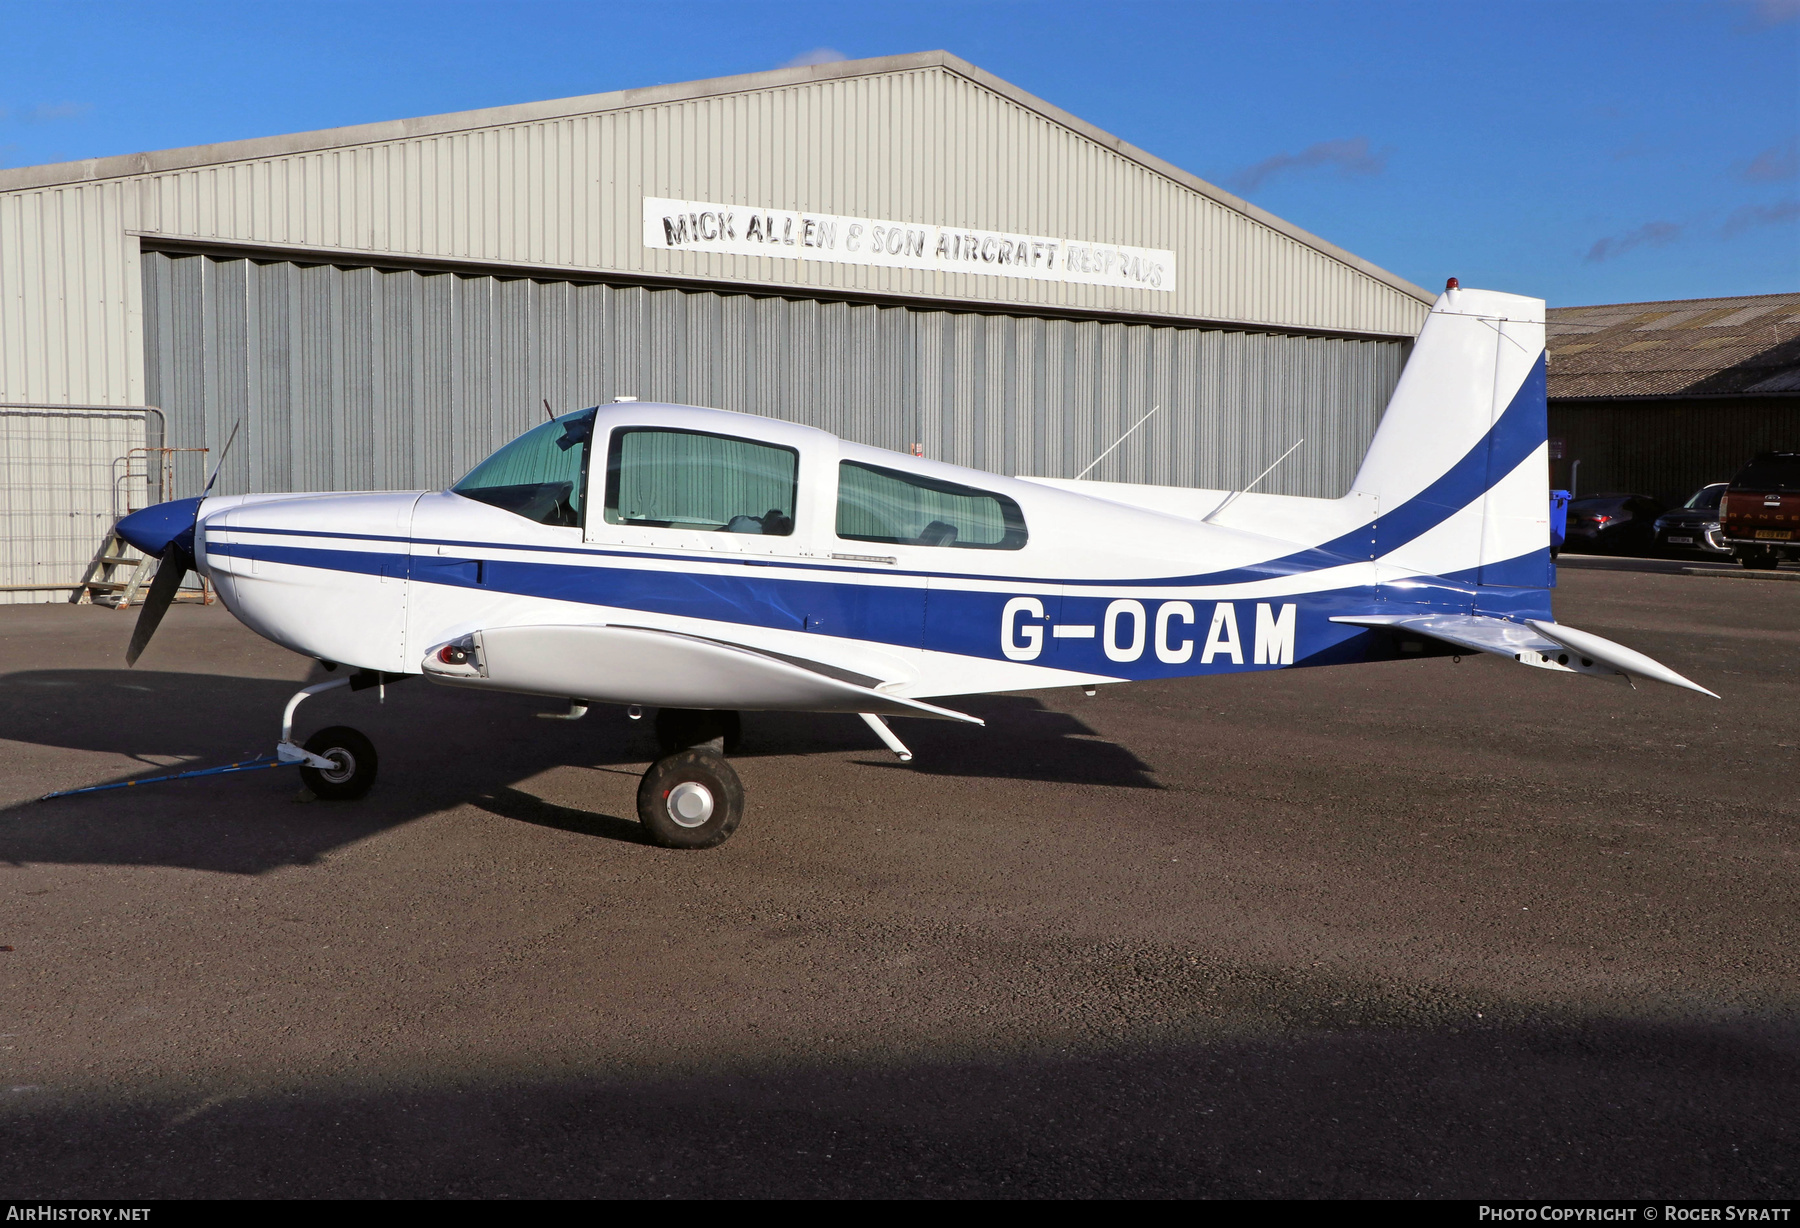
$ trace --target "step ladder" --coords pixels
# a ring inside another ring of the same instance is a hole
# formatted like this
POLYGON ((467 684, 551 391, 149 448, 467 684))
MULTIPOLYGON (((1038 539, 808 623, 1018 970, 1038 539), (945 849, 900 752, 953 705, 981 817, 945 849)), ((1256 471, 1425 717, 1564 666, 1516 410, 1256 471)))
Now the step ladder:
MULTIPOLYGON (((156 574, 158 560, 144 555, 119 535, 115 521, 69 599, 72 604, 105 604, 124 611, 137 602, 156 574)), ((209 581, 199 576, 199 589, 182 588, 174 600, 211 605, 215 599, 209 581)))

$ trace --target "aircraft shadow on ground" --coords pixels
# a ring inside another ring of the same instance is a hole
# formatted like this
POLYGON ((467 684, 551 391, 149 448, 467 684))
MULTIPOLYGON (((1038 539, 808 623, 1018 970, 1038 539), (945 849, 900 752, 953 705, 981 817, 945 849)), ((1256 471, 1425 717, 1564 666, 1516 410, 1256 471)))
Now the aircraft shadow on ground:
POLYGON ((118 1102, 55 1101, 53 1091, 23 1089, 0 1105, 10 1159, 0 1198, 386 1197, 982 1197, 1791 1198, 1800 1133, 1792 1106, 1800 1081, 1791 1035, 1762 1037, 1711 1026, 1599 1022, 1304 1033, 1279 1038, 1125 1046, 1093 1056, 769 1064, 688 1077, 528 1079, 466 1068, 428 1087, 230 1093, 171 1102, 120 1090, 118 1102))
MULTIPOLYGON (((500 816, 608 839, 642 843, 637 819, 551 805, 513 786, 562 764, 641 770, 656 754, 651 720, 628 721, 617 707, 597 707, 583 721, 544 721, 533 716, 558 707, 547 699, 452 690, 414 680, 388 687, 385 703, 373 692, 329 691, 301 705, 295 738, 332 724, 352 725, 374 740, 382 772, 371 795, 357 802, 292 805, 301 786, 295 769, 280 768, 39 802, 23 800, 0 812, 0 863, 143 864, 250 873, 314 861, 332 849, 419 817, 470 802, 500 816)), ((50 670, 17 672, 0 679, 0 739, 54 748, 127 755, 144 762, 134 781, 267 755, 277 739, 282 707, 298 687, 292 682, 214 675, 114 670, 50 670)), ((1125 749, 1096 738, 1079 720, 1021 696, 981 696, 958 705, 990 722, 986 728, 936 721, 901 721, 896 726, 917 755, 909 770, 942 774, 1154 789, 1150 768, 1125 749)), ((900 767, 854 715, 748 713, 740 756, 863 753, 860 764, 900 767)), ((100 771, 85 776, 63 770, 25 782, 31 795, 121 779, 100 771)), ((818 771, 844 770, 821 761, 818 771)))

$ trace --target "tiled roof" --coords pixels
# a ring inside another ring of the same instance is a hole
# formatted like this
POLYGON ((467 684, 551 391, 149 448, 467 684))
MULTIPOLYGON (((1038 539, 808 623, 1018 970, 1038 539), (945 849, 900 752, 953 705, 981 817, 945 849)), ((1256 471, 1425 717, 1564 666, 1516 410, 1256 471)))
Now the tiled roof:
POLYGON ((1556 308, 1547 311, 1549 398, 1612 397, 1800 392, 1800 293, 1759 296, 1556 308))

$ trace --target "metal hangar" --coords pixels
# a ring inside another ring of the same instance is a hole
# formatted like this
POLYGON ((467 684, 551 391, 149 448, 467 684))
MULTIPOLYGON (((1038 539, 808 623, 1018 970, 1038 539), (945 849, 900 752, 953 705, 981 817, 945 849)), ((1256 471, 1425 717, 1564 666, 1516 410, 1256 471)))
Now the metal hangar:
POLYGON ((1347 488, 1433 296, 943 51, 923 53, 0 172, 0 460, 8 474, 1 600, 57 598, 23 584, 70 584, 124 504, 194 493, 233 427, 242 425, 219 482, 220 493, 442 487, 541 416, 626 396, 731 409, 815 425, 860 442, 1011 474, 1074 477, 1155 408, 1090 478, 1232 488, 1305 439, 1260 488, 1282 494, 1335 495, 1347 488), (143 446, 175 448, 169 480, 119 457, 143 446))

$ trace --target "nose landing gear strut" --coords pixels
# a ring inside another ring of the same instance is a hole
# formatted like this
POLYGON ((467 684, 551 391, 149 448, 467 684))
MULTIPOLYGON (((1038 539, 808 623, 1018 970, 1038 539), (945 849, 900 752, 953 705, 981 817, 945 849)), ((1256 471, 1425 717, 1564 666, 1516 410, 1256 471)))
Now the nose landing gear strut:
POLYGON ((347 685, 355 692, 378 686, 385 697, 385 686, 409 676, 361 670, 351 675, 310 686, 293 695, 284 709, 281 736, 276 748, 278 762, 298 764, 303 783, 317 798, 328 800, 354 800, 367 794, 377 777, 378 757, 371 741, 356 729, 337 725, 314 733, 302 747, 292 742, 292 725, 299 705, 313 695, 347 685))

